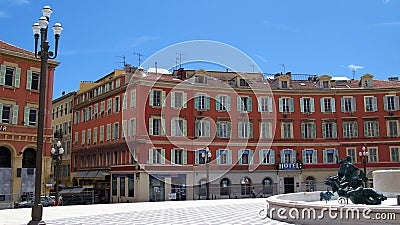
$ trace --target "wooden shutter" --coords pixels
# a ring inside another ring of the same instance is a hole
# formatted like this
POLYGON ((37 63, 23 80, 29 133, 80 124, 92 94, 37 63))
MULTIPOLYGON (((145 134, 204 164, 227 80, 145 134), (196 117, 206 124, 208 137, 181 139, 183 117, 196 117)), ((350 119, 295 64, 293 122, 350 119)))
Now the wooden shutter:
POLYGON ((27 72, 27 78, 26 89, 29 90, 31 89, 32 79, 32 72, 33 71, 29 70, 27 72))
POLYGON ((16 73, 14 79, 14 87, 19 88, 20 86, 20 82, 21 68, 16 67, 18 68, 16 68, 16 73))
POLYGON ((29 118, 30 108, 29 106, 25 106, 24 111, 24 125, 27 125, 25 126, 29 125, 29 118))
MULTIPOLYGON (((19 106, 17 105, 13 105, 12 121, 12 124, 16 124, 14 125, 18 124, 18 112, 19 106)), ((1 119, 0 117, 0 121, 1 123, 1 119)), ((1 105, 0 108, 2 109, 1 105)), ((2 112, 1 113, 2 115, 2 112)))
POLYGON ((2 64, 0 67, 0 85, 4 85, 5 83, 6 66, 7 65, 2 64))

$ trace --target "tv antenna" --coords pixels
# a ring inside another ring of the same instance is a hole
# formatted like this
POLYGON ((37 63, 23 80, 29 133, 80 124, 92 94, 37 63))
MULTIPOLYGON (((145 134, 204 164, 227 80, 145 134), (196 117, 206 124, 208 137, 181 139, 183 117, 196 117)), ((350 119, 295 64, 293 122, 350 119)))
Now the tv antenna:
POLYGON ((280 64, 283 68, 283 74, 286 74, 285 64, 280 64))
POLYGON ((185 55, 182 53, 175 53, 179 55, 180 56, 176 58, 176 62, 177 66, 176 64, 177 68, 179 64, 179 68, 178 69, 182 67, 182 55, 185 55))
POLYGON ((251 64, 250 67, 252 67, 252 72, 256 71, 255 70, 255 65, 251 64))
POLYGON ((145 55, 142 54, 137 52, 133 52, 133 54, 138 56, 138 67, 140 67, 141 63, 141 57, 145 55))
POLYGON ((127 64, 126 63, 126 59, 125 55, 121 55, 123 56, 115 56, 123 59, 123 61, 121 62, 115 62, 118 63, 123 63, 123 65, 125 68, 127 64))

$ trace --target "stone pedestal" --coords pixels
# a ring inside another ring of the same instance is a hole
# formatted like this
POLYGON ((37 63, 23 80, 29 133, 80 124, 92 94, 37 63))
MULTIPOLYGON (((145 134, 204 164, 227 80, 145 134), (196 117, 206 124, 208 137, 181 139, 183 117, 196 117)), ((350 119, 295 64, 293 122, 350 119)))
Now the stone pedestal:
POLYGON ((400 176, 400 170, 376 170, 378 171, 373 171, 373 179, 374 189, 379 192, 383 193, 386 197, 393 198, 400 194, 400 182, 399 184, 400 176))

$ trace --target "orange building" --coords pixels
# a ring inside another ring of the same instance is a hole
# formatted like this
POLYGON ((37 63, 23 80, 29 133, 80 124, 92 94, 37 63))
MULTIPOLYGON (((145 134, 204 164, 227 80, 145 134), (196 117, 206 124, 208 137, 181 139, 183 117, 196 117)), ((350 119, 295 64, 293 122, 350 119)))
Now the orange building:
MULTIPOLYGON (((1 182, 0 193, 0 208, 11 207, 13 202, 19 201, 29 195, 33 196, 35 175, 36 151, 38 113, 39 95, 40 60, 35 58, 34 53, 17 47, 0 40, 0 94, 0 178, 1 182)), ((49 182, 51 159, 50 154, 52 133, 51 126, 51 112, 54 70, 60 63, 50 60, 48 64, 46 97, 45 110, 47 116, 45 116, 45 124, 43 152, 43 184, 49 182)), ((46 190, 44 186, 42 192, 45 194, 46 190)))
POLYGON ((74 127, 74 146, 72 154, 72 170, 78 173, 75 179, 89 182, 94 187, 99 184, 95 179, 103 179, 101 185, 108 186, 104 193, 112 202, 180 200, 206 198, 208 179, 211 198, 233 198, 250 197, 253 188, 257 196, 304 191, 326 190, 324 183, 327 176, 336 174, 338 167, 336 161, 348 155, 352 156, 354 163, 361 169, 363 165, 358 155, 364 145, 369 153, 367 172, 370 179, 373 170, 396 168, 400 166, 399 153, 400 149, 399 132, 399 98, 400 82, 394 79, 389 81, 373 80, 373 75, 365 74, 359 82, 342 77, 318 76, 308 76, 302 79, 290 73, 269 77, 258 73, 239 73, 180 69, 171 74, 160 74, 128 67, 126 71, 116 71, 93 83, 83 83, 87 88, 79 92, 75 98, 74 127), (210 150, 210 163, 206 162, 210 150))

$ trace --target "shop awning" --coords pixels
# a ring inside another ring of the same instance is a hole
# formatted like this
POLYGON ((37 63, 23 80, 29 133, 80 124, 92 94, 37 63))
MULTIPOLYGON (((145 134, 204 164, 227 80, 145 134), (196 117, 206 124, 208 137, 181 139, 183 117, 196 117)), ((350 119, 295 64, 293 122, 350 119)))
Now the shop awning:
POLYGON ((60 191, 60 194, 75 194, 80 193, 86 188, 78 187, 76 188, 72 188, 64 189, 60 191))
POLYGON ((104 179, 106 175, 109 175, 109 173, 105 171, 101 170, 93 170, 89 171, 79 171, 75 177, 76 178, 86 178, 88 179, 93 178, 102 178, 104 179))

